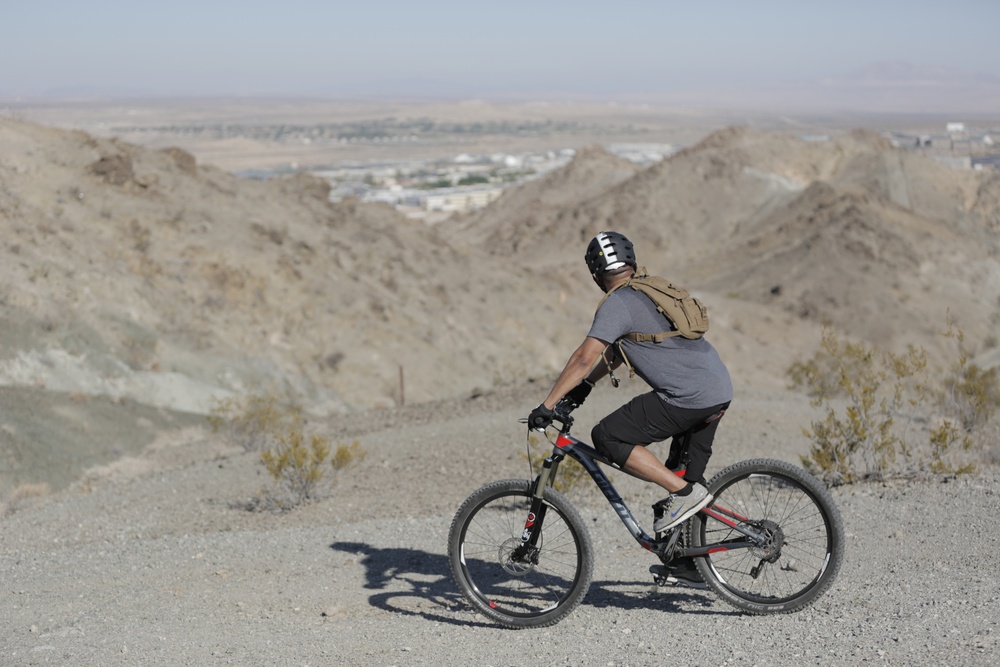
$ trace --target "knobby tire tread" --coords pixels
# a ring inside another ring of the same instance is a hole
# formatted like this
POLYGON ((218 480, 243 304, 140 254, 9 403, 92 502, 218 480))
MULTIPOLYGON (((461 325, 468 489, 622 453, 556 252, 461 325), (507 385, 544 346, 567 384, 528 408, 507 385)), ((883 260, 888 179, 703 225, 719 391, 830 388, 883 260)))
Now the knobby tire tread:
MULTIPOLYGON (((711 493, 716 494, 721 488, 723 497, 718 499, 725 505, 725 492, 724 485, 728 486, 756 474, 772 474, 792 480, 806 489, 822 513, 830 532, 830 561, 819 581, 815 581, 791 600, 775 604, 763 603, 728 587, 718 579, 710 564, 711 556, 695 558, 695 564, 703 578, 722 599, 743 612, 757 615, 796 612, 815 602, 834 583, 844 559, 845 539, 841 515, 826 486, 816 478, 801 468, 783 461, 772 459, 751 459, 728 466, 715 475, 707 484, 711 493)), ((714 521, 699 513, 689 520, 686 529, 687 543, 693 546, 702 546, 701 529, 704 521, 714 521)))
POLYGON ((467 580, 461 559, 462 543, 475 512, 490 501, 504 496, 530 498, 530 482, 523 479, 508 479, 490 483, 473 492, 464 502, 455 515, 449 531, 448 546, 448 557, 452 578, 468 602, 479 612, 507 628, 516 629, 545 627, 557 623, 579 605, 589 588, 592 579, 594 556, 591 539, 585 523, 576 508, 559 492, 551 488, 545 490, 544 497, 550 511, 555 508, 572 531, 581 557, 576 579, 565 599, 556 607, 536 615, 522 616, 511 616, 493 608, 475 592, 473 585, 467 580))

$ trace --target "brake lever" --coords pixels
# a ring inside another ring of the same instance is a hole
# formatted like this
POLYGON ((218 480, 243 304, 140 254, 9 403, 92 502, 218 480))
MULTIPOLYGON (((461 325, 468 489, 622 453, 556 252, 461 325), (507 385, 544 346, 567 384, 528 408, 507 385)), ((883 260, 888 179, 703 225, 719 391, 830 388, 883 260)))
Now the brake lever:
POLYGON ((570 415, 571 412, 579 406, 574 402, 564 396, 556 405, 554 409, 556 419, 563 423, 564 427, 568 429, 572 426, 574 420, 570 415))

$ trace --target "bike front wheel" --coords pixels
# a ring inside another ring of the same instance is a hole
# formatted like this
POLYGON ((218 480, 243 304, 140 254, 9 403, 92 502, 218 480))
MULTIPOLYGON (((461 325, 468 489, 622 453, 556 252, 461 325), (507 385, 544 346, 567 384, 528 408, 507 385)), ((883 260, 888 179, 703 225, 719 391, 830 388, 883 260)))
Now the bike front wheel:
POLYGON ((548 487, 543 494, 545 510, 536 547, 527 557, 520 542, 531 507, 530 481, 522 480, 503 480, 486 485, 473 493, 458 510, 449 531, 448 554, 452 574, 460 590, 478 611, 504 626, 511 628, 541 627, 556 623, 573 610, 583 598, 591 582, 593 565, 593 550, 590 538, 581 516, 562 494, 548 487))
POLYGON ((711 553, 695 559, 696 566, 710 587, 730 604, 743 611, 756 614, 794 612, 812 603, 829 588, 840 570, 845 550, 844 531, 839 511, 825 486, 805 470, 785 462, 768 459, 754 459, 729 466, 714 476, 707 486, 715 498, 709 509, 724 508, 739 518, 733 520, 738 526, 765 537, 765 543, 746 549, 747 537, 736 528, 702 513, 693 516, 688 525, 688 543, 693 547, 711 547, 711 553))

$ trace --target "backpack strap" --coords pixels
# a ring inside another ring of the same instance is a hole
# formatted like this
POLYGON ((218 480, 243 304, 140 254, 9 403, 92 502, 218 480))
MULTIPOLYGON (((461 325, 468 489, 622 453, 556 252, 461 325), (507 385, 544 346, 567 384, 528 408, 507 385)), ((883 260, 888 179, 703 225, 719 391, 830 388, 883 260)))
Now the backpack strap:
MULTIPOLYGON (((595 311, 595 313, 600 310, 601 307, 608 298, 615 292, 622 288, 630 285, 633 278, 635 278, 639 273, 633 273, 633 276, 626 281, 616 286, 607 292, 606 293, 599 303, 595 311)), ((643 275, 645 275, 644 270, 643 268, 643 275)))
MULTIPOLYGON (((595 312, 599 311, 604 302, 615 292, 624 287, 629 286, 634 278, 640 275, 645 276, 647 271, 642 267, 631 276, 628 280, 621 283, 608 291, 599 303, 595 312)), ((617 348, 617 353, 628 368, 630 380, 635 377, 635 371, 621 347, 620 338, 612 344, 617 348)), ((606 350, 602 352, 602 358, 608 369, 609 376, 615 389, 619 386, 620 381, 614 374, 611 361, 607 358, 606 350)), ((632 334, 626 334, 625 338, 632 334)))
MULTIPOLYGON (((627 339, 636 342, 650 342, 659 343, 668 338, 682 335, 678 329, 652 334, 633 332, 626 334, 619 339, 619 350, 620 348, 620 339, 627 339)), ((644 278, 649 276, 645 267, 640 267, 628 280, 621 283, 607 292, 599 304, 596 310, 599 311, 604 302, 615 292, 622 288, 632 286, 632 281, 637 278, 644 278)), ((622 356, 625 359, 624 353, 622 356)))
MULTIPOLYGON (((665 338, 676 334, 676 332, 662 332, 658 334, 644 334, 633 332, 621 337, 613 343, 617 350, 617 354, 629 370, 629 379, 635 378, 635 371, 621 345, 621 339, 627 339, 642 342, 652 340, 659 343, 665 338)), ((645 267, 640 267, 629 279, 616 286, 607 292, 600 302, 595 312, 599 311, 604 302, 615 292, 625 287, 630 286, 633 280, 638 277, 644 277, 648 275, 645 267)), ((611 363, 603 352, 602 357, 608 369, 610 379, 615 388, 619 387, 620 382, 613 372, 611 363)))
POLYGON ((652 342, 659 343, 668 338, 681 335, 679 331, 675 330, 653 334, 647 334, 632 332, 625 335, 622 338, 628 339, 637 342, 652 342))

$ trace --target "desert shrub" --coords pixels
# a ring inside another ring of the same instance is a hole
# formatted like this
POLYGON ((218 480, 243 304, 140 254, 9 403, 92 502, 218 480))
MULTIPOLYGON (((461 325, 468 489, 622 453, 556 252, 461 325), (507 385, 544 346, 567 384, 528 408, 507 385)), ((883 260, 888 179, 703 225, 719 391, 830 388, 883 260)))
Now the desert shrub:
POLYGON ((323 477, 322 465, 329 457, 331 448, 327 439, 317 434, 307 437, 301 429, 293 429, 279 436, 279 444, 273 449, 267 449, 261 453, 261 462, 274 480, 278 483, 289 499, 295 504, 308 501, 315 497, 317 488, 323 477))
POLYGON ((934 415, 936 401, 928 379, 927 354, 923 349, 911 346, 905 354, 893 354, 869 345, 842 340, 832 330, 824 330, 820 349, 812 360, 796 363, 788 370, 793 383, 804 388, 812 398, 814 406, 825 408, 825 417, 803 431, 812 443, 809 453, 800 457, 803 465, 830 485, 919 473, 956 474, 970 472, 975 466, 958 462, 973 444, 954 417, 934 415))
POLYGON ((261 453, 261 462, 277 485, 276 489, 264 494, 268 504, 276 509, 286 510, 319 498, 337 473, 361 462, 367 453, 356 440, 349 445, 340 444, 333 450, 327 438, 315 433, 307 436, 301 427, 297 426, 280 435, 276 446, 261 453))
POLYGON ((843 379, 859 377, 870 362, 875 350, 858 343, 840 340, 829 330, 825 328, 819 351, 810 360, 793 362, 788 373, 794 387, 804 389, 809 396, 820 401, 844 394, 843 379))
POLYGON ((958 420, 966 431, 970 431, 987 422, 1000 404, 1000 382, 996 368, 985 370, 970 361, 970 354, 965 345, 964 332, 950 325, 945 336, 956 341, 958 352, 958 359, 945 379, 944 388, 940 396, 942 405, 948 414, 958 420))
POLYGON ((221 401, 208 420, 214 432, 219 433, 233 444, 241 446, 247 451, 260 451, 260 461, 275 483, 274 488, 266 489, 247 505, 247 509, 288 510, 321 497, 338 473, 362 461, 367 454, 358 441, 333 447, 327 437, 314 432, 307 432, 301 408, 284 406, 274 395, 251 395, 244 398, 221 401))
MULTIPOLYGON (((564 494, 590 478, 588 472, 574 459, 566 457, 560 464, 552 487, 564 494)), ((528 445, 527 452, 523 455, 528 461, 533 471, 540 471, 543 463, 550 454, 552 450, 551 444, 543 441, 533 433, 528 435, 528 445)))
POLYGON ((341 471, 363 461, 367 454, 358 441, 354 441, 349 445, 338 445, 332 454, 330 462, 334 471, 341 471))
POLYGON ((969 452, 973 445, 973 440, 969 433, 960 428, 954 420, 944 419, 938 425, 930 430, 930 452, 929 469, 931 473, 956 475, 975 472, 975 464, 970 462, 959 464, 953 463, 954 453, 958 450, 969 452))
POLYGON ((246 396, 221 400, 217 402, 208 418, 208 422, 212 432, 221 435, 228 444, 241 447, 246 451, 261 451, 274 447, 277 443, 280 435, 295 427, 302 419, 301 409, 296 406, 286 406, 273 394, 262 394, 254 393, 246 396))

